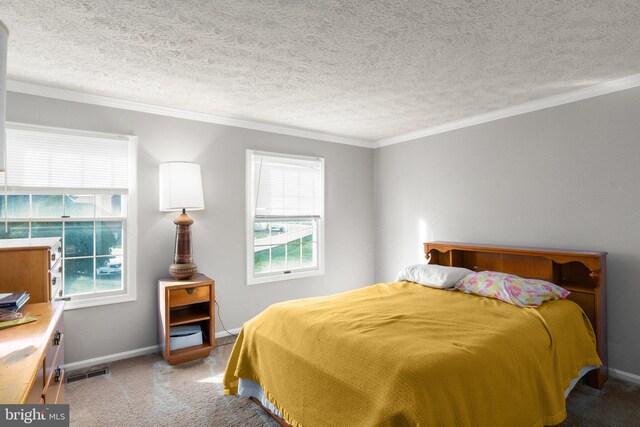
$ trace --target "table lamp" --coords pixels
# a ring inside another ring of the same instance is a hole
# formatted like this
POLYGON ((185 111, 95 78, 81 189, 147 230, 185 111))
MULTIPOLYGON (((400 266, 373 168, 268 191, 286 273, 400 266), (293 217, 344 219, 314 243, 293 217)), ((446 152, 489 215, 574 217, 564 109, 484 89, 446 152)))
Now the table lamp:
POLYGON ((169 270, 171 277, 178 279, 187 279, 197 272, 197 266, 193 261, 190 225, 195 221, 187 215, 186 211, 204 210, 203 191, 200 166, 196 163, 186 162, 168 162, 160 164, 159 199, 160 211, 183 211, 174 221, 176 225, 176 234, 174 256, 174 262, 170 266, 169 270))

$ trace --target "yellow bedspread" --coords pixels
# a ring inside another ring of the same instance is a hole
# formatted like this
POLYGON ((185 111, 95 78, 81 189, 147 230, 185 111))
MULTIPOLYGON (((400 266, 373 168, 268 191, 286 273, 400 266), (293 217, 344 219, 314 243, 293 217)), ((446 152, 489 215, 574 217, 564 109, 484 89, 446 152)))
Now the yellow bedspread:
POLYGON ((244 325, 232 352, 224 377, 225 394, 237 394, 238 378, 246 378, 260 384, 269 399, 293 426, 509 426, 535 426, 557 424, 566 417, 564 391, 583 366, 601 364, 596 352, 593 330, 579 306, 567 300, 547 302, 537 309, 516 307, 496 300, 456 292, 431 289, 409 281, 371 286, 332 296, 304 299, 275 304, 244 325))

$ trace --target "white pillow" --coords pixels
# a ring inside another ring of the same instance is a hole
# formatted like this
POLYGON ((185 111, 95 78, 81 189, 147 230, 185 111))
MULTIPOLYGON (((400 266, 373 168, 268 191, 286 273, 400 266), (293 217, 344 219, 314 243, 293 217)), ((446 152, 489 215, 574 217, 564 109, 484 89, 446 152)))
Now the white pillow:
POLYGON ((419 264, 405 267, 398 275, 396 281, 409 281, 418 283, 425 286, 443 289, 452 288, 460 280, 469 274, 474 273, 471 270, 464 268, 425 264, 419 264))

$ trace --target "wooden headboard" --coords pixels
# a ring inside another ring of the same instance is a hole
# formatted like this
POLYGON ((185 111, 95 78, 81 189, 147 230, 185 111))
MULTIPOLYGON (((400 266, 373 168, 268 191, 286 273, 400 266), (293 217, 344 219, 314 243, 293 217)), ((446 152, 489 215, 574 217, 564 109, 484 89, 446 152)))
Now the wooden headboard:
POLYGON ((476 271, 490 270, 514 274, 522 277, 540 279, 555 283, 572 292, 567 298, 579 304, 591 322, 596 335, 597 351, 603 363, 602 367, 589 373, 587 377, 588 384, 597 388, 602 388, 607 379, 606 268, 606 252, 588 251, 574 251, 512 246, 496 246, 479 244, 436 241, 424 244, 425 254, 430 263, 447 266, 463 267, 476 271))

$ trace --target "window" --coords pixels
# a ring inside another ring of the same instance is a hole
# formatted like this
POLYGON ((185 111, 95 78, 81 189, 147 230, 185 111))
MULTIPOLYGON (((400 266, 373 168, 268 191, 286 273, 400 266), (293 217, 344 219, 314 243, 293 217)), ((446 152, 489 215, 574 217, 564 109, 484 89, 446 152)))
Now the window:
POLYGON ((72 298, 66 308, 74 308, 135 300, 133 255, 135 251, 135 209, 132 185, 135 181, 135 137, 130 137, 12 124, 7 128, 7 170, 6 175, 7 195, 0 197, 0 216, 7 221, 7 227, 0 227, 0 238, 58 237, 62 239, 64 296, 72 298))
POLYGON ((324 159, 253 151, 247 150, 247 189, 248 285, 324 274, 323 255, 324 173, 324 159))

